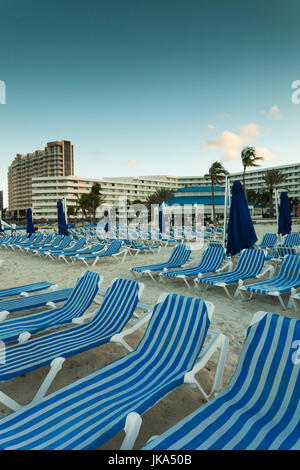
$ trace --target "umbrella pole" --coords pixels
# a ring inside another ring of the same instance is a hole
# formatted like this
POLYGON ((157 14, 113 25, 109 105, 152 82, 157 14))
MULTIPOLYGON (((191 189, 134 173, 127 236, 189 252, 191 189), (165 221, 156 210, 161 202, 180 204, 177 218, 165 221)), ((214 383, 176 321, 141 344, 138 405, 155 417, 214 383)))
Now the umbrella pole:
POLYGON ((225 190, 224 209, 224 220, 223 239, 223 245, 225 249, 226 239, 226 232, 227 218, 227 214, 228 196, 228 187, 230 183, 229 182, 229 178, 226 174, 225 179, 225 190))

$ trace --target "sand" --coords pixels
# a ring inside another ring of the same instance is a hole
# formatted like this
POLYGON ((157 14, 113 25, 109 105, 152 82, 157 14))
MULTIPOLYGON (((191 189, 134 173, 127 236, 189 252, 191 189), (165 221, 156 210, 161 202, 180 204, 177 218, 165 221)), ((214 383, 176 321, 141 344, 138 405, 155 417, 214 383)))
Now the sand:
MULTIPOLYGON (((258 296, 252 301, 243 301, 240 297, 230 300, 221 288, 211 288, 207 290, 188 289, 183 282, 168 280, 164 283, 154 282, 145 276, 142 280, 145 286, 141 302, 153 306, 162 292, 167 292, 196 297, 213 302, 215 308, 211 328, 226 335, 229 339, 229 348, 223 378, 222 389, 227 385, 235 369, 247 330, 254 313, 261 310, 275 313, 297 319, 297 313, 291 309, 283 311, 277 299, 258 296)), ((86 267, 80 262, 69 265, 63 262, 56 262, 15 251, 0 249, 0 257, 3 261, 1 268, 1 288, 5 288, 43 280, 58 283, 60 288, 74 286, 76 280, 86 267)), ((202 405, 204 401, 198 391, 183 384, 154 406, 143 415, 143 423, 135 448, 140 449, 152 435, 159 434, 202 405)), ((119 346, 111 344, 107 344, 67 359, 54 381, 48 393, 53 392, 126 354, 126 350, 119 346)), ((111 259, 102 260, 92 269, 105 277, 101 288, 106 288, 115 277, 133 279, 130 267, 161 262, 169 258, 172 247, 161 248, 160 254, 144 253, 134 257, 128 255, 123 265, 111 259)), ((50 367, 44 367, 1 384, 1 390, 22 404, 26 404, 30 402, 50 367)), ((199 379, 206 390, 211 386, 218 356, 213 356, 206 368, 199 373, 199 379)), ((103 445, 102 449, 118 449, 122 441, 123 431, 103 445)), ((255 228, 260 242, 263 233, 276 231, 275 225, 267 224, 257 224, 255 228)), ((143 333, 142 329, 130 337, 128 341, 133 347, 137 345, 143 333)), ((0 403, 0 418, 12 412, 0 403)), ((201 257, 202 250, 193 251, 193 257, 201 257)), ((229 289, 233 293, 235 289, 233 287, 229 289)))

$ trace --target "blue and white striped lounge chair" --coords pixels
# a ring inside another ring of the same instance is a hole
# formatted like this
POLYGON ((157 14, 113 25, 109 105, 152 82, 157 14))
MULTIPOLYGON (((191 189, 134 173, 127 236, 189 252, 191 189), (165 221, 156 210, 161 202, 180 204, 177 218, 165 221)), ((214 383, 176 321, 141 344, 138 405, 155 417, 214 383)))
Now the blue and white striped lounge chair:
MULTIPOLYGON (((45 397, 38 403, 32 403, 0 420, 0 449, 22 449, 89 450, 98 448, 125 427, 128 432, 128 418, 138 413, 142 414, 176 388, 184 383, 197 386, 201 392, 201 387, 194 375, 204 367, 217 347, 221 350, 220 360, 217 369, 218 378, 213 385, 218 389, 222 374, 227 345, 226 338, 220 334, 214 334, 205 349, 203 347, 213 310, 213 305, 194 298, 166 294, 159 299, 155 307, 143 338, 136 349, 123 357, 85 377, 45 397)), ((124 438, 122 449, 130 447, 131 442, 124 438)), ((122 336, 117 334, 116 341, 124 341, 122 336)), ((137 434, 139 426, 135 427, 137 434)))
MULTIPOLYGON (((4 364, 0 364, 0 383, 46 365, 50 365, 50 370, 34 398, 34 402, 40 400, 47 391, 66 358, 109 342, 114 335, 120 333, 132 316, 136 308, 143 289, 143 284, 123 279, 115 279, 107 290, 100 306, 94 311, 77 318, 73 318, 74 327, 50 333, 44 336, 34 338, 29 341, 30 333, 26 332, 21 334, 20 343, 5 348, 5 359, 4 364), (92 319, 84 324, 85 319, 92 319)), ((0 401, 13 410, 20 408, 19 404, 0 391, 0 401)))
POLYGON ((203 284, 216 286, 224 288, 226 293, 229 298, 232 298, 226 286, 238 283, 239 285, 234 295, 237 296, 239 292, 239 288, 243 285, 244 280, 252 278, 260 278, 268 272, 273 273, 275 267, 267 265, 265 269, 261 272, 265 260, 265 256, 263 250, 250 249, 246 249, 241 252, 237 265, 233 271, 222 274, 200 276, 194 280, 196 286, 198 286, 203 283, 203 284))
POLYGON ((37 254, 40 256, 42 255, 46 256, 53 251, 54 252, 61 252, 68 248, 72 241, 72 237, 68 236, 65 236, 57 247, 52 248, 48 248, 44 247, 38 250, 37 254))
POLYGON ((154 282, 155 280, 153 273, 162 271, 165 268, 180 268, 184 266, 190 256, 191 252, 190 245, 181 244, 176 246, 175 246, 172 252, 171 256, 168 261, 163 263, 152 265, 133 267, 130 269, 133 274, 141 276, 145 274, 149 275, 154 282))
MULTIPOLYGON (((20 298, 4 300, 0 301, 0 321, 5 320, 9 314, 23 310, 27 310, 40 307, 45 305, 49 307, 54 308, 56 303, 62 302, 68 299, 72 291, 71 287, 66 289, 54 290, 51 292, 42 293, 24 297, 20 298)), ((1 335, 1 324, 0 326, 0 337, 1 335)))
POLYGON ((119 240, 114 240, 107 246, 106 250, 99 253, 90 254, 86 255, 81 255, 75 258, 82 261, 87 267, 89 267, 88 262, 88 260, 94 260, 92 267, 94 267, 100 259, 104 258, 109 257, 113 258, 119 261, 118 256, 123 255, 121 262, 122 263, 123 263, 127 254, 127 248, 121 250, 122 246, 122 242, 119 240))
MULTIPOLYGON (((98 253, 104 250, 106 244, 97 244, 95 245, 90 247, 90 248, 82 250, 79 250, 76 254, 71 256, 72 262, 76 261, 81 255, 84 256, 89 254, 93 254, 98 253)), ((68 263, 67 259, 64 260, 68 263)), ((63 258, 63 255, 59 255, 62 256, 63 258)))
POLYGON ((201 261, 197 266, 184 268, 180 270, 173 270, 169 271, 166 267, 160 274, 161 279, 167 278, 178 279, 182 279, 189 288, 188 278, 192 278, 196 277, 200 274, 212 273, 218 270, 221 266, 224 260, 225 256, 225 249, 221 246, 209 246, 204 252, 201 261))
MULTIPOLYGON (((72 322, 72 318, 77 318, 83 315, 92 304, 99 290, 103 277, 98 274, 92 272, 86 271, 78 279, 74 289, 66 289, 64 296, 67 300, 61 307, 57 308, 53 305, 55 297, 61 291, 56 291, 52 300, 51 295, 47 302, 49 306, 52 306, 52 311, 44 311, 4 321, 0 326, 0 341, 7 342, 17 340, 21 341, 24 336, 22 332, 26 332, 26 337, 30 335, 56 327, 60 325, 65 325, 72 322)), ((12 309, 8 311, 9 305, 7 309, 0 312, 0 321, 5 320, 7 316, 12 309)), ((26 297, 25 302, 29 303, 31 297, 26 297)), ((16 304, 20 304, 22 299, 17 299, 16 304)), ((34 307, 34 297, 40 296, 33 296, 32 304, 34 307)), ((10 301, 11 305, 14 302, 10 301)), ((39 302, 39 298, 36 300, 39 302)))
POLYGON ((30 238, 29 236, 24 242, 20 243, 17 244, 12 247, 14 249, 18 248, 19 249, 34 245, 37 243, 40 243, 43 239, 44 238, 42 233, 33 233, 30 238))
POLYGON ((295 247, 300 246, 300 234, 296 233, 291 233, 293 234, 288 234, 285 236, 283 244, 278 244, 278 246, 289 247, 295 247))
POLYGON ((252 323, 248 330, 236 370, 227 387, 218 395, 162 434, 150 439, 143 450, 248 450, 300 450, 299 416, 300 384, 299 350, 300 328, 300 321, 265 312, 259 312, 253 316, 252 323))
POLYGON ((11 235, 7 234, 3 234, 1 237, 0 241, 0 245, 8 241, 11 237, 11 235))
POLYGON ((73 256, 76 255, 77 251, 83 249, 87 242, 86 238, 79 238, 72 247, 64 249, 59 249, 57 250, 55 249, 45 253, 45 256, 47 256, 52 260, 64 258, 64 259, 69 256, 73 256))
POLYGON ((35 242, 31 245, 24 247, 20 247, 20 250, 24 252, 26 252, 30 250, 31 249, 36 249, 44 246, 50 244, 51 241, 53 237, 51 234, 48 234, 44 239, 39 242, 35 242))
POLYGON ((258 246, 259 249, 274 249, 275 246, 278 240, 278 235, 275 233, 265 233, 261 242, 258 246))
POLYGON ((129 254, 135 253, 133 254, 136 256, 141 252, 149 252, 154 253, 156 250, 158 254, 159 253, 161 248, 161 245, 153 245, 139 244, 132 240, 124 239, 126 240, 123 240, 125 245, 128 247, 129 254))
POLYGON ((54 240, 50 244, 41 246, 42 247, 34 248, 30 249, 29 247, 28 252, 32 252, 34 254, 39 254, 40 251, 55 248, 59 246, 63 239, 64 238, 63 235, 57 235, 54 240))
POLYGON ((21 234, 13 234, 8 241, 4 242, 1 244, 1 248, 6 248, 11 246, 15 243, 23 242, 27 237, 27 234, 22 236, 21 234))
POLYGON ((32 283, 30 284, 13 287, 0 290, 0 299, 3 298, 17 296, 26 296, 30 293, 35 292, 46 289, 50 288, 55 291, 58 287, 58 285, 45 281, 41 281, 43 282, 32 283))
MULTIPOLYGON (((239 289, 242 296, 243 297, 247 291, 251 293, 250 299, 255 294, 269 295, 274 297, 278 297, 280 304, 285 311, 286 307, 281 295, 284 293, 291 293, 291 295, 296 294, 296 288, 300 287, 300 256, 296 255, 286 255, 284 258, 277 276, 271 279, 263 281, 253 284, 249 284, 245 286, 241 286, 239 289)), ((292 306, 290 301, 288 306, 292 306)))

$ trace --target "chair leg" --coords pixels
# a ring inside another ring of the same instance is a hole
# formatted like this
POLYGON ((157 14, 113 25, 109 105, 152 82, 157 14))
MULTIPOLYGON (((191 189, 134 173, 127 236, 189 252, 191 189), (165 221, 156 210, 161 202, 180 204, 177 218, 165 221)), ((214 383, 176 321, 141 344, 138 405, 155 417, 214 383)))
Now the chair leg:
POLYGON ((50 366, 50 370, 44 380, 36 394, 33 399, 32 402, 37 402, 41 400, 46 394, 48 390, 56 376, 59 371, 60 371, 65 360, 65 358, 61 357, 57 357, 51 362, 50 366))

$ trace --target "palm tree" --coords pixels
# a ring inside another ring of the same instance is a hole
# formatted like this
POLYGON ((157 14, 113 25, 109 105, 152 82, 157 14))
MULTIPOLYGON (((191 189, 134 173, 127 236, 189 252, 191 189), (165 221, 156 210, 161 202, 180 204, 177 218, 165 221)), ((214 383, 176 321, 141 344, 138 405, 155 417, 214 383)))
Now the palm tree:
POLYGON ((166 188, 159 188, 152 194, 147 197, 146 202, 148 209, 150 209, 152 204, 159 204, 174 197, 174 194, 172 189, 166 188))
POLYGON ((258 156, 254 147, 248 146, 247 146, 242 149, 241 154, 242 164, 244 168, 243 175, 243 184, 245 192, 246 195, 246 192, 245 175, 247 167, 256 167, 260 165, 256 163, 259 160, 263 160, 263 157, 258 156))
POLYGON ((95 182, 92 186, 89 196, 89 212, 92 214, 93 218, 93 223, 96 223, 96 212, 98 207, 104 202, 105 198, 101 193, 101 187, 100 183, 95 182))
POLYGON ((77 214, 81 209, 82 214, 82 218, 86 218, 87 214, 88 213, 90 209, 89 200, 89 194, 84 193, 79 196, 77 196, 76 207, 75 209, 77 214))
POLYGON ((275 217, 274 216, 273 193, 274 189, 278 187, 281 184, 286 182, 287 180, 287 176, 283 174, 280 170, 276 169, 268 169, 270 170, 266 170, 265 175, 264 173, 263 178, 267 187, 269 191, 269 198, 270 214, 270 218, 271 218, 275 217))
POLYGON ((215 225, 216 220, 215 211, 215 204, 214 189, 215 185, 219 185, 223 183, 224 176, 229 174, 227 170, 223 167, 222 163, 218 161, 216 161, 210 166, 208 174, 205 175, 205 178, 210 178, 211 182, 212 192, 212 196, 213 218, 213 222, 215 225))

